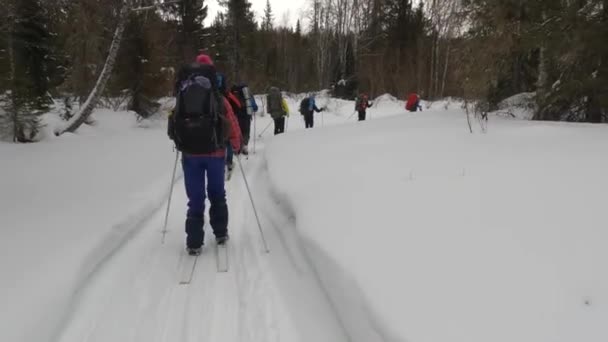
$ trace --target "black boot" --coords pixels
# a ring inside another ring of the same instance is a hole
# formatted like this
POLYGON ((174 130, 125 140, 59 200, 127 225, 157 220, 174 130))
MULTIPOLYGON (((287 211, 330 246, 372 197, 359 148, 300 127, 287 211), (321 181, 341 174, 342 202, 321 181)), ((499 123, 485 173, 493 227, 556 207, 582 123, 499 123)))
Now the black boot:
POLYGON ((186 249, 188 254, 192 256, 197 256, 201 254, 202 254, 202 247, 198 248, 188 248, 186 249))
POLYGON ((201 248, 204 242, 204 232, 203 228, 204 224, 204 218, 188 217, 185 224, 185 228, 187 236, 186 245, 188 249, 197 249, 201 248))
POLYGON ((216 237, 216 243, 221 246, 225 245, 229 239, 229 235, 224 235, 226 236, 220 236, 216 237))

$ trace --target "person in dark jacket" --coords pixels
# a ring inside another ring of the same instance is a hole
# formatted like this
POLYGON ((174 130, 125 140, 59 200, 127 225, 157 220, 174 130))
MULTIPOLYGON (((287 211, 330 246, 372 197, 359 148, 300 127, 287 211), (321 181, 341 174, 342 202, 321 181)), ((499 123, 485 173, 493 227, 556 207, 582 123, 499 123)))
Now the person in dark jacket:
POLYGON ((239 122, 240 127, 243 139, 243 144, 241 152, 246 155, 248 155, 248 146, 250 139, 251 124, 253 117, 258 110, 257 104, 248 86, 244 83, 239 83, 241 84, 231 86, 230 94, 231 102, 238 101, 238 105, 236 109, 234 106, 236 116, 239 122))
MULTIPOLYGON (((186 234, 186 247, 189 253, 193 255, 200 254, 204 239, 204 222, 205 202, 207 195, 211 206, 209 212, 211 226, 218 244, 224 244, 228 239, 228 208, 225 187, 225 166, 226 148, 221 148, 207 154, 193 154, 182 151, 182 163, 186 193, 189 200, 185 226, 186 234)), ((241 136, 238 122, 231 107, 226 98, 222 96, 224 113, 228 127, 227 136, 234 151, 238 154, 241 147, 241 136)), ((196 64, 192 68, 196 68, 196 65, 213 65, 211 58, 203 54, 197 57, 196 64)), ((189 75, 185 72, 178 75, 177 85, 188 79, 189 75)), ((171 135, 171 126, 170 129, 170 137, 175 141, 176 137, 171 135)))
POLYGON ((284 133, 285 127, 285 121, 287 116, 289 115, 288 108, 279 88, 275 87, 271 87, 267 96, 267 110, 268 114, 270 114, 274 121, 274 134, 276 135, 284 133))
POLYGON ((309 95, 307 104, 303 109, 302 115, 304 116, 305 126, 305 128, 313 128, 314 126, 314 112, 318 113, 324 111, 324 109, 320 109, 316 106, 316 102, 314 94, 310 96, 309 95))

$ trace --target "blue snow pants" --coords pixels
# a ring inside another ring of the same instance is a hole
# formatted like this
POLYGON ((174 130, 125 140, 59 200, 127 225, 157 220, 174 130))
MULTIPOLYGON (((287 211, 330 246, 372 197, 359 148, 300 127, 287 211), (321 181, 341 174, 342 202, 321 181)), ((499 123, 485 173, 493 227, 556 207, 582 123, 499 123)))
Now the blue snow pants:
POLYGON ((193 156, 184 155, 182 159, 182 164, 186 191, 189 201, 186 221, 185 226, 187 237, 186 243, 188 248, 198 248, 202 246, 204 242, 204 216, 206 195, 208 195, 210 206, 209 210, 210 224, 216 237, 222 237, 227 235, 228 217, 228 211, 225 188, 225 157, 219 157, 193 156))

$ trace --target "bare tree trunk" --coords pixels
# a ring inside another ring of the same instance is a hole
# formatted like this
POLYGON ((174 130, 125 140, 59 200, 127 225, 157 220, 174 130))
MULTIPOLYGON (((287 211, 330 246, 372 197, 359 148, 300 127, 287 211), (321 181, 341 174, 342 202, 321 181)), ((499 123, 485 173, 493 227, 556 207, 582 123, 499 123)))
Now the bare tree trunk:
MULTIPOLYGON (((13 32, 12 23, 11 21, 11 26, 9 31, 7 45, 8 45, 9 65, 9 82, 12 86, 13 85, 15 81, 16 69, 14 53, 14 43, 13 32)), ((14 20, 12 18, 8 20, 14 20)))
POLYGON ((548 71, 547 69, 548 65, 546 49, 544 45, 540 47, 539 60, 539 70, 537 82, 538 94, 538 98, 542 101, 546 95, 547 86, 548 80, 548 71))
POLYGON ((439 94, 440 98, 443 98, 445 93, 445 88, 447 76, 447 74, 449 66, 449 61, 451 49, 448 41, 446 48, 446 55, 445 62, 442 79, 441 89, 439 94))
POLYGON ((12 138, 13 142, 19 141, 20 129, 18 123, 17 114, 18 116, 17 109, 18 111, 17 104, 15 98, 15 86, 16 68, 14 52, 14 36, 13 27, 15 19, 10 12, 11 8, 9 6, 9 24, 7 45, 9 58, 9 83, 12 90, 9 100, 10 104, 9 114, 12 118, 13 129, 12 130, 12 138))
POLYGON ((434 98, 433 97, 433 77, 435 70, 434 72, 435 63, 434 65, 436 51, 436 47, 434 39, 435 39, 433 35, 431 35, 432 42, 431 43, 431 49, 430 70, 430 74, 428 88, 428 92, 427 97, 430 99, 434 98))
MULTIPOLYGON (((548 58, 545 43, 541 42, 539 57, 539 67, 537 82, 537 94, 536 98, 537 104, 540 111, 537 115, 538 115, 537 119, 544 120, 548 119, 542 108, 545 101, 547 95, 548 85, 548 58)), ((546 13, 543 12, 542 16, 543 20, 546 20, 546 13)))
MULTIPOLYGON (((417 75, 417 79, 416 88, 417 92, 423 92, 423 89, 425 89, 424 84, 424 69, 425 65, 424 52, 422 40, 424 38, 417 38, 419 39, 416 45, 417 47, 417 68, 418 66, 417 75)), ((426 94, 421 94, 422 97, 426 94)))
POLYGON ((117 26, 106 60, 104 67, 100 74, 96 84, 89 95, 86 101, 77 114, 75 115, 67 122, 65 127, 55 132, 57 136, 61 135, 67 132, 75 132, 82 124, 86 122, 88 118, 92 113, 98 102, 100 96, 105 89, 106 84, 111 75, 122 40, 124 31, 129 19, 130 9, 129 3, 125 2, 120 12, 117 26))
POLYGON ((322 89, 326 84, 329 78, 328 75, 329 63, 331 58, 330 51, 331 40, 332 36, 329 30, 330 22, 329 9, 322 7, 320 9, 321 24, 322 28, 318 32, 318 37, 317 58, 316 65, 317 63, 318 83, 319 89, 322 89))
POLYGON ((240 41, 239 42, 240 34, 237 22, 237 13, 236 9, 233 13, 233 18, 232 18, 234 33, 233 31, 234 36, 233 38, 234 42, 233 49, 233 62, 234 82, 240 82, 240 65, 239 61, 240 57, 240 53, 239 49, 240 41))
POLYGON ((434 85, 433 90, 433 95, 435 99, 438 95, 439 91, 439 76, 441 71, 440 68, 440 38, 438 35, 435 42, 436 47, 435 50, 435 61, 434 59, 435 66, 434 68, 435 72, 433 82, 434 85))

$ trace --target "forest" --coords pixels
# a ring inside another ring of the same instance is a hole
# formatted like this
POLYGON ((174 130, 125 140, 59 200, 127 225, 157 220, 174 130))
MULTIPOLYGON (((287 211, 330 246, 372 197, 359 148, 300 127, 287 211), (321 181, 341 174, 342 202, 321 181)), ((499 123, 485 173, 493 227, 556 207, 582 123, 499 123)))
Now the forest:
POLYGON ((332 89, 334 96, 350 99, 362 92, 375 96, 387 93, 402 99, 412 91, 431 101, 448 97, 458 98, 474 104, 478 111, 494 111, 502 99, 521 93, 532 93, 536 120, 602 123, 608 119, 608 0, 310 0, 295 25, 277 18, 269 1, 263 14, 253 13, 249 0, 221 0, 222 12, 208 20, 208 0, 0 0, 3 11, 0 18, 0 134, 5 141, 33 142, 41 124, 40 117, 60 103, 66 126, 58 135, 79 128, 97 106, 117 106, 123 103, 143 118, 154 115, 158 108, 158 99, 172 95, 175 71, 183 64, 191 62, 200 51, 209 54, 232 83, 245 82, 257 93, 264 93, 271 85, 293 93, 332 89))

